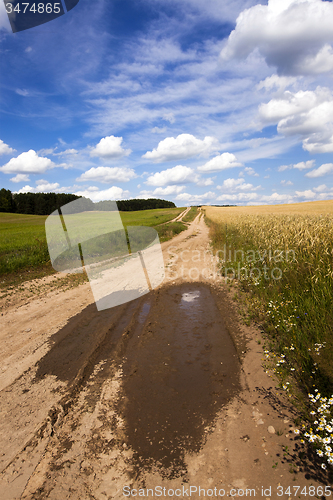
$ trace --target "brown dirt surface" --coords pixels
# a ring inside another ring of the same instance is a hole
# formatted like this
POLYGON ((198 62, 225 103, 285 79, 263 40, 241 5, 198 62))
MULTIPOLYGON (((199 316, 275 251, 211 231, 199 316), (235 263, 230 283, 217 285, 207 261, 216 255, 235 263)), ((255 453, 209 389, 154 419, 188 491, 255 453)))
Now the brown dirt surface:
POLYGON ((218 278, 215 261, 211 256, 207 229, 201 213, 187 230, 162 245, 167 277, 161 286, 141 298, 111 309, 97 312, 89 285, 60 274, 31 282, 0 299, 1 312, 0 385, 0 496, 1 500, 28 499, 73 500, 125 498, 131 495, 191 498, 218 497, 294 498, 297 485, 304 489, 300 498, 311 498, 309 487, 329 484, 327 475, 302 456, 299 440, 293 431, 296 411, 262 366, 263 344, 259 328, 245 326, 228 289, 218 278))

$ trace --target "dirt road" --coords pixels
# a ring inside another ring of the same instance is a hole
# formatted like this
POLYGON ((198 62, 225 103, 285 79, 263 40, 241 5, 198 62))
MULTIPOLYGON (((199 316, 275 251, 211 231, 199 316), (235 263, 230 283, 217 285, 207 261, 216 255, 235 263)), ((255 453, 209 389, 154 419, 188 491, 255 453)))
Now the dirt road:
MULTIPOLYGON (((189 211, 190 211, 191 207, 188 207, 176 217, 168 222, 171 222, 169 223, 176 222, 181 222, 182 220, 189 211)), ((159 226, 164 225, 166 224, 164 223, 160 224, 159 225, 159 226)))
POLYGON ((165 282, 153 292, 129 303, 98 313, 88 283, 66 290, 52 286, 59 279, 59 275, 28 285, 35 290, 34 298, 28 298, 26 289, 17 292, 13 298, 2 305, 0 396, 1 411, 0 500, 27 499, 74 500, 124 498, 131 495, 202 498, 204 488, 206 496, 221 497, 293 498, 294 486, 322 485, 326 480, 323 472, 305 467, 297 454, 293 420, 294 411, 262 367, 262 348, 260 331, 243 325, 226 286, 219 280, 209 249, 208 230, 202 218, 198 217, 187 230, 162 246, 167 272, 165 282))

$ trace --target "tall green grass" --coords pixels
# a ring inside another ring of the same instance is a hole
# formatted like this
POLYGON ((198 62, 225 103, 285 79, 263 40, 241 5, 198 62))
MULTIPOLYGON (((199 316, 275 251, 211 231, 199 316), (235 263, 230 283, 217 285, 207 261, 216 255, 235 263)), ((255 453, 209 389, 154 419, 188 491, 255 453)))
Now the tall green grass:
POLYGON ((44 216, 9 214, 0 213, 0 275, 12 273, 25 268, 32 267, 41 266, 49 261, 49 256, 45 234, 45 223, 46 217, 44 216))
POLYGON ((186 227, 182 222, 171 222, 171 223, 158 226, 155 228, 159 235, 159 238, 161 243, 169 240, 173 237, 179 234, 183 231, 187 229, 187 225, 186 227))
POLYGON ((189 211, 182 219, 183 222, 188 223, 192 222, 194 220, 198 213, 198 207, 191 207, 191 208, 189 211))

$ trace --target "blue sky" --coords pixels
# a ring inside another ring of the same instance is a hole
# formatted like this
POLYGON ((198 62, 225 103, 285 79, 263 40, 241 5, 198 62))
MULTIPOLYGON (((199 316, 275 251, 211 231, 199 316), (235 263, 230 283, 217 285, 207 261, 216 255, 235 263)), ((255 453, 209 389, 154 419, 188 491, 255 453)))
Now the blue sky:
POLYGON ((89 197, 93 200, 156 197, 174 201, 178 207, 193 204, 268 204, 333 199, 333 3, 320 0, 273 0, 258 2, 254 0, 94 0, 80 0, 79 4, 67 14, 44 25, 12 34, 4 8, 0 1, 0 186, 15 192, 70 192, 89 197))

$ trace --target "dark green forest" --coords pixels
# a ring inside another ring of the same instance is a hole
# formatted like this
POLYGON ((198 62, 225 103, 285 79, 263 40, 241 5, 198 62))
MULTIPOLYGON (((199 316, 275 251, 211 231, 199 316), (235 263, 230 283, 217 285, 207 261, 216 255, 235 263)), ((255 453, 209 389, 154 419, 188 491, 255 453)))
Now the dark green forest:
MULTIPOLYGON (((68 203, 80 198, 80 197, 73 194, 57 193, 13 193, 9 190, 2 188, 0 191, 0 212, 36 215, 49 215, 55 210, 68 203)), ((117 201, 117 206, 120 211, 134 211, 163 208, 174 208, 175 204, 169 201, 157 199, 133 199, 131 200, 125 200, 117 201)), ((114 202, 106 201, 95 203, 88 199, 84 199, 84 210, 96 210, 105 211, 112 210, 114 206, 114 202)))
MULTIPOLYGON (((172 202, 168 201, 159 199, 133 199, 131 200, 125 200, 117 201, 117 206, 120 211, 134 211, 154 209, 167 208, 174 208, 177 206, 172 202)), ((112 202, 106 201, 102 201, 94 204, 95 210, 105 211, 110 210, 112 202)))

